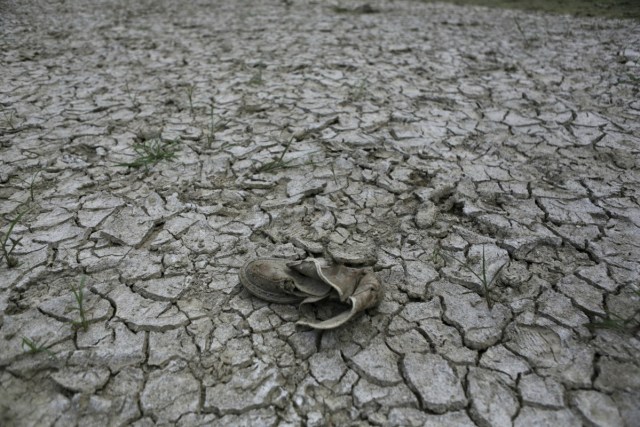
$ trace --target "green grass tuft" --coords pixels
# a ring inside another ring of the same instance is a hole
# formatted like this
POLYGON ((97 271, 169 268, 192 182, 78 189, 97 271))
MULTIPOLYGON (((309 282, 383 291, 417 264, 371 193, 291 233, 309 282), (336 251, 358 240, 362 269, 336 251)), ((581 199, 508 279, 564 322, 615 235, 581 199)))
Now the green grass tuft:
POLYGON ((279 157, 275 160, 267 163, 261 166, 258 170, 258 172, 270 172, 280 168, 284 168, 288 166, 289 161, 283 161, 284 157, 289 150, 292 143, 296 136, 292 136, 286 144, 285 148, 279 157))
POLYGON ((264 84, 263 73, 262 75, 262 70, 263 69, 259 68, 258 69, 252 76, 248 82, 248 84, 255 86, 259 86, 264 84))
POLYGON ((26 209, 26 210, 19 214, 15 219, 10 222, 8 230, 0 238, 0 243, 2 252, 2 256, 7 264, 8 268, 14 268, 19 264, 17 258, 11 255, 14 250, 20 243, 22 237, 15 239, 10 236, 15 226, 20 220, 30 209, 26 209), (7 249, 8 242, 10 242, 9 247, 11 248, 7 249))
POLYGON ((186 90, 189 104, 190 112, 191 116, 195 118, 195 113, 193 101, 193 96, 195 88, 192 84, 189 84, 186 90))
POLYGON ((10 130, 15 131, 18 129, 17 122, 17 117, 15 111, 11 110, 9 111, 5 111, 3 114, 3 120, 5 124, 10 130))
POLYGON ((124 167, 131 167, 137 169, 143 167, 148 170, 151 167, 162 161, 171 161, 175 158, 178 151, 176 147, 178 143, 177 141, 164 141, 159 138, 155 139, 149 140, 133 144, 133 148, 136 153, 136 158, 131 162, 118 163, 117 166, 124 167))
POLYGON ((86 276, 82 276, 79 286, 72 285, 72 292, 76 301, 77 307, 73 307, 72 310, 78 311, 80 318, 79 320, 74 322, 74 326, 77 328, 82 328, 86 332, 88 328, 88 321, 86 315, 84 304, 84 287, 86 279, 86 276))
POLYGON ((473 269, 464 262, 450 255, 442 253, 437 250, 434 251, 433 256, 434 262, 439 257, 445 260, 450 259, 456 262, 478 279, 483 288, 483 292, 488 308, 492 309, 494 302, 491 297, 491 289, 494 282, 499 276, 506 263, 501 266, 490 280, 487 277, 487 273, 485 251, 485 247, 483 244, 482 249, 482 262, 480 274, 476 273, 473 269))
POLYGON ((29 354, 46 353, 51 357, 55 357, 55 354, 46 348, 46 344, 41 344, 34 340, 27 337, 23 337, 21 345, 24 351, 29 354))
POLYGON ((215 134, 220 131, 226 129, 227 125, 230 122, 227 120, 220 119, 216 121, 214 111, 215 101, 212 97, 211 99, 209 119, 209 124, 208 129, 205 135, 206 136, 207 146, 210 149, 215 139, 215 134))
MULTIPOLYGON (((629 317, 623 317, 615 313, 611 313, 607 312, 608 318, 598 321, 590 322, 587 326, 591 331, 595 331, 597 329, 607 329, 629 334, 634 335, 640 333, 640 308, 637 308, 629 317)), ((634 293, 640 298, 640 290, 635 290, 634 293)))

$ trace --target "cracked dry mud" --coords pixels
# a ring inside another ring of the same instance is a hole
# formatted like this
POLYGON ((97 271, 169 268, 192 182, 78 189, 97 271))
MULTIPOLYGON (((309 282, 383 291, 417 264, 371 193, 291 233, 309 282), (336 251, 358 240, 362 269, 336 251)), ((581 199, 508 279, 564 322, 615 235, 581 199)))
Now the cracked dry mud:
POLYGON ((575 426, 631 426, 640 419, 640 341, 633 331, 588 328, 592 322, 633 316, 640 304, 637 293, 640 270, 640 172, 639 30, 637 22, 578 18, 407 1, 372 2, 370 9, 345 1, 342 9, 310 1, 279 2, 72 0, 60 2, 0 1, 0 208, 4 233, 19 213, 29 209, 12 230, 18 267, 0 266, 0 424, 5 425, 205 425, 575 426), (260 256, 300 259, 311 255, 374 268, 385 285, 385 301, 342 328, 323 332, 295 327, 303 315, 295 306, 270 304, 251 297, 239 284, 237 272, 246 260, 260 256), (138 169, 117 166, 136 160, 134 145, 176 141, 176 158, 138 169), (71 288, 87 276, 84 295, 87 329, 82 328, 71 288), (490 294, 473 273, 481 275, 484 255, 490 294), (36 352, 23 345, 23 337, 33 341, 36 352))

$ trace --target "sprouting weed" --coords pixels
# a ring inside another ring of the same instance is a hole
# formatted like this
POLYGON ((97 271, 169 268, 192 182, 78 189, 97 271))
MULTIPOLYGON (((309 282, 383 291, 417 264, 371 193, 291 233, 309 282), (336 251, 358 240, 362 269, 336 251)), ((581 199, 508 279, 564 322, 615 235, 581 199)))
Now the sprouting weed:
POLYGON ((26 210, 19 214, 18 214, 16 218, 10 222, 8 230, 0 238, 0 244, 2 247, 2 255, 6 262, 8 267, 11 268, 18 266, 18 259, 11 255, 14 250, 20 243, 22 237, 15 239, 10 236, 15 226, 20 220, 30 209, 26 209, 26 210), (10 247, 7 249, 8 243, 10 247))
POLYGON ((40 171, 36 171, 36 172, 32 177, 30 183, 25 180, 20 179, 22 182, 29 186, 29 190, 30 198, 31 202, 35 202, 34 190, 35 188, 35 183, 37 176, 42 172, 40 171))
POLYGON ((4 121, 8 128, 12 130, 13 131, 17 130, 17 124, 16 115, 15 111, 11 110, 9 111, 4 113, 4 121))
POLYGON ((136 153, 136 158, 131 162, 118 163, 116 166, 137 168, 144 167, 148 170, 151 167, 164 160, 170 161, 174 159, 178 150, 175 146, 179 143, 176 141, 164 141, 159 138, 155 139, 149 140, 133 144, 133 148, 136 153))
POLYGON ((46 353, 51 357, 55 357, 55 354, 48 349, 45 344, 40 344, 35 340, 31 339, 27 337, 23 337, 21 345, 24 351, 33 354, 42 353, 42 352, 46 353))
POLYGON ((187 93, 190 111, 191 116, 193 117, 195 116, 193 100, 193 95, 195 88, 192 84, 189 84, 186 89, 187 93))
POLYGON ((485 252, 485 248, 483 244, 482 249, 482 261, 480 274, 476 273, 472 268, 462 261, 453 256, 434 250, 433 257, 434 262, 436 262, 438 257, 445 259, 451 259, 460 265, 478 279, 483 288, 484 297, 487 303, 488 308, 492 309, 494 303, 490 294, 490 289, 506 263, 501 266, 496 272, 490 281, 487 276, 487 270, 485 252))
POLYGON ((289 150, 292 143, 295 137, 296 136, 292 136, 286 144, 284 149, 279 158, 273 161, 267 163, 261 166, 258 171, 261 172, 269 172, 277 169, 286 167, 289 162, 282 160, 289 150))
POLYGON ((264 81, 261 68, 259 68, 253 75, 251 78, 248 83, 251 85, 255 86, 259 86, 263 84, 265 82, 264 81))
POLYGON ((212 101, 210 105, 209 123, 209 127, 206 135, 207 143, 207 147, 211 147, 215 139, 215 134, 220 131, 225 129, 228 123, 228 120, 223 120, 221 119, 217 121, 215 120, 214 109, 214 100, 212 97, 212 101))
POLYGON ((127 80, 125 83, 125 90, 130 100, 133 107, 135 108, 139 108, 139 105, 137 97, 137 93, 132 90, 131 89, 127 80))
POLYGON ((78 311, 80 318, 79 320, 74 322, 74 327, 81 328, 86 332, 88 328, 88 321, 86 315, 84 304, 84 285, 86 280, 86 276, 83 276, 78 286, 72 285, 72 292, 74 296, 77 306, 71 309, 75 311, 78 311))
POLYGON ((34 187, 35 181, 38 175, 41 171, 37 171, 32 178, 30 183, 29 186, 30 198, 32 202, 35 202, 34 191, 34 187))
MULTIPOLYGON (((588 324, 587 327, 592 330, 601 329, 607 329, 614 330, 625 333, 636 334, 640 331, 640 307, 638 307, 629 317, 623 317, 615 313, 607 313, 608 318, 599 321, 595 321, 588 324)), ((635 294, 640 298, 640 290, 634 290, 635 294)))
POLYGON ((366 87, 368 83, 366 79, 362 79, 359 84, 358 86, 352 88, 350 92, 349 93, 349 99, 353 101, 359 101, 364 99, 367 93, 367 91, 366 87))
POLYGON ((514 20, 516 27, 522 38, 524 42, 524 46, 529 48, 530 42, 525 33, 522 27, 519 22, 515 17, 514 20))

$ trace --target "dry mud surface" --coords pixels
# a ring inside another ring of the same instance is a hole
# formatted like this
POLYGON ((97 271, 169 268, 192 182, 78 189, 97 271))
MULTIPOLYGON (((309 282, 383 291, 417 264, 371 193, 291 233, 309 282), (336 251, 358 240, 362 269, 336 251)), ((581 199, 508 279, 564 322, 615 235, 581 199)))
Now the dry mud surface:
POLYGON ((594 329, 592 323, 632 318, 637 312, 640 247, 640 174, 639 27, 634 21, 585 19, 407 1, 371 3, 369 9, 344 1, 339 9, 318 1, 161 1, 69 0, 60 2, 4 1, 0 1, 0 210, 5 236, 13 219, 27 210, 12 230, 18 267, 0 263, 0 417, 1 425, 175 425, 594 426, 632 426, 640 417, 640 342, 632 320, 622 330, 594 329), (332 258, 354 265, 371 266, 384 281, 385 301, 339 330, 320 332, 294 326, 306 314, 294 306, 264 303, 243 291, 236 274, 245 261, 258 256, 332 258), (175 150, 175 158, 137 168, 120 166, 137 160, 142 146, 175 150), (86 276, 82 314, 72 292, 86 276), (484 256, 489 295, 481 284, 484 256))

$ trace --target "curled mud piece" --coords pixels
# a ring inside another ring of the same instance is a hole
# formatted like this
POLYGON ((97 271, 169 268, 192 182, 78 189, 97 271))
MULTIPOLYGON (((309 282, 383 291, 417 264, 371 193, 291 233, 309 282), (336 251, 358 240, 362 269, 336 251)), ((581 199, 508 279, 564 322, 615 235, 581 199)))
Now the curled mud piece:
POLYGON ((248 261, 240 271, 240 281, 250 293, 264 300, 277 303, 298 303, 302 304, 317 303, 326 300, 337 300, 350 306, 347 310, 323 321, 298 321, 297 324, 319 329, 331 329, 339 327, 361 312, 378 304, 382 298, 382 285, 372 271, 365 269, 347 267, 341 264, 327 265, 319 259, 312 259, 301 261, 292 261, 275 258, 262 258, 248 261))

